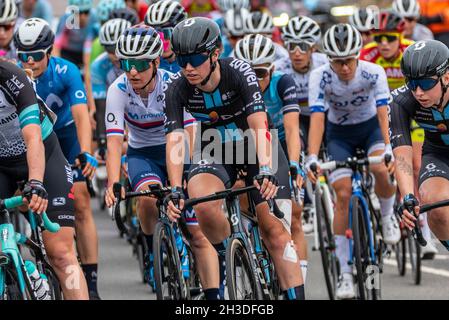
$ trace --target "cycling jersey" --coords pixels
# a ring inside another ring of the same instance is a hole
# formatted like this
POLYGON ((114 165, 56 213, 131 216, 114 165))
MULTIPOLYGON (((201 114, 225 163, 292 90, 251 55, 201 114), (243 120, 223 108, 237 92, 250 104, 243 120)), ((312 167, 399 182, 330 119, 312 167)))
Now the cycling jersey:
POLYGON ((41 126, 43 141, 53 132, 53 126, 51 118, 53 116, 43 103, 37 99, 36 94, 30 81, 27 77, 24 71, 15 65, 5 61, 0 61, 0 158, 7 158, 23 155, 26 151, 26 147, 22 135, 21 129, 30 124, 37 124, 41 126))
POLYGON ((205 5, 198 4, 193 0, 181 0, 181 4, 189 15, 189 17, 197 17, 195 16, 209 17, 210 13, 214 11, 217 11, 219 8, 215 0, 211 0, 204 4, 205 5))
POLYGON ((390 90, 393 90, 403 85, 405 81, 400 67, 400 63, 402 58, 403 53, 407 47, 413 43, 413 41, 406 39, 401 39, 398 56, 392 61, 388 61, 382 57, 378 48, 378 44, 376 42, 372 42, 366 45, 362 50, 360 54, 360 59, 368 61, 379 65, 383 67, 386 73, 390 90))
POLYGON ((265 112, 265 107, 255 74, 251 67, 247 62, 231 58, 219 59, 218 66, 220 67, 221 79, 216 89, 212 93, 203 92, 194 86, 190 85, 187 79, 179 74, 173 75, 166 92, 165 92, 167 120, 165 125, 167 134, 178 129, 182 129, 186 110, 198 121, 202 122, 201 131, 211 128, 217 129, 221 135, 221 142, 236 141, 243 141, 243 136, 236 131, 233 137, 228 136, 226 129, 234 130, 238 129, 245 130, 249 128, 246 119, 249 115, 258 112, 265 112))
POLYGON ((120 68, 116 67, 109 58, 108 53, 102 53, 91 65, 91 76, 92 90, 94 99, 106 99, 108 87, 124 72, 120 68))
POLYGON ((412 40, 414 41, 433 40, 434 38, 432 31, 427 27, 421 24, 417 23, 413 31, 412 40))
POLYGON ((19 16, 23 17, 24 19, 33 18, 40 18, 45 20, 51 25, 53 21, 53 14, 52 7, 48 1, 46 0, 37 0, 36 2, 35 0, 35 5, 32 13, 30 17, 25 17, 23 13, 23 10, 20 10, 19 16))
POLYGON ((329 62, 326 55, 319 53, 313 53, 311 57, 311 64, 308 72, 302 74, 295 71, 290 60, 288 62, 282 70, 279 71, 290 75, 294 80, 296 85, 296 89, 298 101, 301 111, 301 116, 310 116, 310 109, 308 104, 309 82, 310 73, 315 69, 329 62))
POLYGON ((92 42, 90 60, 90 64, 92 64, 101 54, 105 52, 105 51, 104 47, 101 44, 99 38, 97 38, 92 42))
POLYGON ((84 53, 90 53, 93 40, 98 37, 99 29, 99 24, 94 10, 91 10, 88 22, 86 26, 82 28, 76 25, 76 19, 72 13, 67 13, 59 19, 54 46, 59 49, 71 52, 84 53))
MULTIPOLYGON (((136 94, 127 78, 126 74, 122 74, 110 87, 108 91, 106 103, 106 132, 107 136, 118 135, 123 136, 125 132, 125 121, 128 127, 129 145, 133 148, 139 149, 144 147, 161 145, 166 143, 164 132, 164 121, 165 117, 164 106, 164 91, 165 83, 171 74, 164 70, 158 69, 156 77, 156 86, 154 90, 148 97, 148 101, 144 104, 140 95, 136 94)), ((181 128, 191 125, 195 122, 192 117, 185 112, 181 114, 181 128)), ((177 107, 170 105, 170 110, 177 107)))
POLYGON ((55 125, 55 131, 74 123, 71 108, 76 105, 83 104, 87 104, 85 89, 81 77, 79 69, 72 63, 59 57, 51 57, 46 71, 39 77, 35 80, 37 92, 44 100, 51 110, 55 112, 58 118, 55 125))
POLYGON ((274 72, 268 87, 263 93, 263 97, 267 111, 272 121, 274 127, 277 131, 278 136, 281 143, 285 140, 285 132, 283 118, 284 115, 291 112, 298 112, 300 111, 296 94, 296 88, 294 80, 289 75, 278 72, 274 72))
POLYGON ((387 106, 390 93, 385 73, 382 67, 372 63, 364 61, 359 61, 355 74, 355 78, 348 82, 339 80, 338 76, 331 68, 330 64, 326 64, 312 71, 310 76, 309 95, 309 105, 312 113, 317 112, 324 112, 328 109, 328 121, 334 124, 341 125, 348 125, 361 123, 366 121, 377 115, 376 107, 387 106))
POLYGON ((413 118, 425 132, 425 137, 423 149, 423 154, 432 152, 439 153, 445 153, 449 152, 449 104, 445 106, 442 113, 435 108, 423 108, 414 97, 410 89, 405 85, 391 92, 393 98, 390 104, 390 119, 391 141, 393 148, 406 145, 412 146, 410 131, 410 122, 413 118))
POLYGON ((168 60, 161 58, 160 59, 160 63, 159 68, 167 71, 171 73, 176 73, 180 71, 181 71, 181 69, 179 65, 177 63, 175 59, 171 64, 168 60))

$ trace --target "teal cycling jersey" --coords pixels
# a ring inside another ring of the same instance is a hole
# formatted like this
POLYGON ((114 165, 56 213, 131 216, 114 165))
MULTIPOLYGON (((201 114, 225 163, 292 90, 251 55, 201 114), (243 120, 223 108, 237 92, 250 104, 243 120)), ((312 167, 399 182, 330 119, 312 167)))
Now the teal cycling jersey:
POLYGON ((35 81, 37 93, 45 102, 48 106, 57 116, 57 120, 54 129, 57 130, 67 126, 74 122, 72 115, 72 107, 81 104, 87 104, 87 101, 85 89, 80 72, 77 66, 70 62, 61 58, 55 57, 51 57, 46 71, 39 77, 35 81))
POLYGON ((93 96, 95 100, 106 99, 108 87, 124 72, 120 68, 116 67, 110 59, 107 53, 103 53, 95 59, 91 66, 91 79, 93 96))
POLYGON ((21 131, 26 126, 35 124, 40 125, 43 141, 53 132, 53 122, 54 115, 47 109, 45 105, 36 95, 31 82, 27 77, 24 71, 17 66, 6 61, 0 61, 0 158, 8 158, 20 156, 26 152, 26 148, 21 131))
POLYGON ((291 76, 280 72, 274 72, 268 88, 263 93, 263 99, 265 103, 267 111, 271 119, 274 128, 277 129, 279 139, 281 142, 285 140, 285 131, 283 118, 285 114, 292 112, 297 112, 299 116, 300 110, 297 97, 295 82, 291 76))

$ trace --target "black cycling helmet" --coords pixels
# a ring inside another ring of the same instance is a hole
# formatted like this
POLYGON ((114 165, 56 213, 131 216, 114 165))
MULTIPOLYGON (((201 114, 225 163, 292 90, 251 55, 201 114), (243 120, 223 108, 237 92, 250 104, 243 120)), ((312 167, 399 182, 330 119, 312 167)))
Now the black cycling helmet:
POLYGON ((374 29, 375 31, 386 32, 390 31, 391 32, 402 32, 404 29, 405 22, 401 16, 397 13, 392 10, 381 10, 378 15, 375 16, 374 29))
POLYGON ((449 66, 449 48, 442 42, 435 40, 418 41, 411 45, 404 51, 402 60, 401 61, 401 69, 403 74, 406 78, 413 79, 426 78, 434 76, 440 77, 445 73, 449 66))
POLYGON ((206 52, 210 52, 217 48, 219 48, 221 43, 220 30, 218 25, 213 20, 202 17, 196 17, 185 20, 178 24, 176 26, 173 31, 171 42, 172 49, 176 55, 187 55, 206 52))
POLYGON ((132 26, 133 26, 139 23, 139 18, 135 10, 128 8, 120 8, 112 10, 109 16, 110 20, 118 18, 126 20, 130 22, 132 26))
POLYGON ((53 46, 55 38, 55 35, 52 30, 49 24, 45 20, 38 18, 30 18, 23 22, 15 33, 13 38, 15 47, 20 51, 24 51, 45 50, 53 46))

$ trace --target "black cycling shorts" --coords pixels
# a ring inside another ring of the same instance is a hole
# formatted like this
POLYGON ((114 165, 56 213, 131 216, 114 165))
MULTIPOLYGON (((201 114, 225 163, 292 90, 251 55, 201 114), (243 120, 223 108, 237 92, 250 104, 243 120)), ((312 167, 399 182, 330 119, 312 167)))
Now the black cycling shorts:
MULTIPOLYGON (((44 141, 46 162, 46 167, 43 182, 48 194, 48 202, 47 215, 52 222, 57 222, 63 227, 75 227, 74 203, 73 182, 72 171, 60 148, 56 135, 53 133, 44 141)), ((28 180, 28 170, 26 154, 12 158, 4 158, 0 159, 0 199, 8 198, 14 195, 18 187, 16 183, 28 180)))
POLYGON ((422 155, 422 161, 420 170, 418 186, 420 187, 424 181, 430 178, 437 177, 441 177, 449 180, 449 155, 442 153, 427 153, 422 155))
MULTIPOLYGON (((237 180, 239 171, 242 170, 247 173, 245 180, 246 185, 248 186, 253 184, 253 178, 259 174, 259 164, 257 160, 255 164, 228 164, 221 159, 220 161, 213 159, 203 159, 196 164, 192 164, 188 176, 188 182, 197 174, 206 173, 212 174, 218 177, 224 184, 225 188, 231 188, 237 180)), ((289 167, 288 162, 282 147, 278 141, 275 138, 274 140, 277 145, 277 169, 276 174, 279 184, 279 189, 276 198, 290 200, 291 196, 290 190, 289 173, 289 167)), ((259 191, 256 190, 251 193, 251 197, 256 205, 264 201, 261 197, 259 191)), ((246 153, 247 146, 245 147, 245 155, 246 153)), ((234 163, 238 163, 236 160, 234 163)), ((248 163, 246 160, 244 163, 248 163)))

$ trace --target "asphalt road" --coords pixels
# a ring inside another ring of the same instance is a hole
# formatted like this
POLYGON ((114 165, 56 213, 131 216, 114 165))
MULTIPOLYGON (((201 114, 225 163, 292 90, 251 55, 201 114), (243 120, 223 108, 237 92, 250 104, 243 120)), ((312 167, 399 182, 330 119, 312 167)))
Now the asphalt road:
MULTIPOLYGON (((99 291, 102 298, 107 299, 127 300, 129 299, 138 300, 155 299, 149 288, 141 282, 138 264, 136 259, 132 254, 132 249, 125 239, 119 237, 115 224, 106 212, 98 210, 97 201, 93 201, 94 214, 97 225, 100 246, 99 251, 100 258, 99 269, 99 291)), ((412 300, 417 299, 432 300, 449 299, 449 255, 442 245, 438 243, 439 252, 435 259, 423 261, 421 285, 414 285, 409 268, 405 277, 399 277, 394 256, 386 260, 384 272, 381 277, 383 299, 391 299, 412 300)), ((308 236, 309 248, 309 263, 306 287, 307 299, 320 300, 328 298, 324 280, 322 273, 321 259, 318 251, 312 251, 313 241, 312 237, 308 236)))

